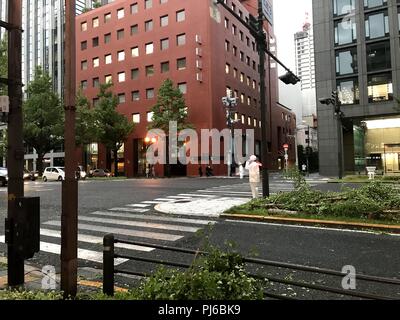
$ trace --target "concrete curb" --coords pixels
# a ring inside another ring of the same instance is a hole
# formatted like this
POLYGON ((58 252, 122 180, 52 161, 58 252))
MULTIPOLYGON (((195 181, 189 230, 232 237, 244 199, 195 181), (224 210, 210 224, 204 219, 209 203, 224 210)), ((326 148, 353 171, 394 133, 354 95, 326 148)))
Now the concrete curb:
POLYGON ((338 221, 324 220, 306 219, 290 218, 280 217, 260 216, 241 214, 223 214, 219 216, 222 219, 243 220, 248 221, 253 221, 274 223, 298 225, 319 226, 331 227, 356 230, 372 230, 400 234, 400 226, 392 225, 385 225, 362 223, 338 221))

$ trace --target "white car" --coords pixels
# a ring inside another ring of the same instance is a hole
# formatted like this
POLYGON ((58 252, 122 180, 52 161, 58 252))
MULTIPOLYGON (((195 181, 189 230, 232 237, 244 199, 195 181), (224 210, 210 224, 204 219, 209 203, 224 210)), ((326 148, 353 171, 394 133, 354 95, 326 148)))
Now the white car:
POLYGON ((50 180, 59 181, 65 180, 65 174, 64 167, 50 167, 46 168, 43 174, 43 181, 46 182, 50 180))
POLYGON ((7 185, 8 181, 8 172, 7 168, 0 167, 0 186, 4 186, 3 187, 7 185))

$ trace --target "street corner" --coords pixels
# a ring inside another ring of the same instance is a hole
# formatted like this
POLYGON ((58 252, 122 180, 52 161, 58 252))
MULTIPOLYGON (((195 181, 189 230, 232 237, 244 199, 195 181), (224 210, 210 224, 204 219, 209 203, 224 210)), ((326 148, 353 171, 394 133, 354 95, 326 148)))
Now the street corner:
POLYGON ((194 215, 198 216, 219 217, 222 213, 231 208, 235 206, 241 205, 249 201, 248 199, 241 199, 226 197, 221 198, 212 198, 196 199, 178 200, 173 202, 161 203, 155 206, 155 209, 160 212, 168 214, 185 215, 194 215))

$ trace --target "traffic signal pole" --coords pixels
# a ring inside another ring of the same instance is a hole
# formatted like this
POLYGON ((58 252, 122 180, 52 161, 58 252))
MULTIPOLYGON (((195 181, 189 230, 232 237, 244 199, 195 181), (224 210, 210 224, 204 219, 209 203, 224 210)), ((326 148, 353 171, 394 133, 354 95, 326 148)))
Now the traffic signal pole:
MULTIPOLYGON (((10 101, 10 108, 8 126, 8 148, 7 161, 9 181, 8 182, 8 206, 7 225, 9 229, 5 231, 12 236, 14 229, 18 220, 19 211, 17 207, 17 200, 24 197, 23 169, 24 165, 23 128, 22 99, 22 73, 21 69, 22 45, 22 0, 13 0, 8 2, 8 24, 6 24, 8 31, 8 93, 10 101)), ((24 257, 18 249, 17 245, 11 238, 8 244, 8 285, 12 287, 24 284, 24 257)))
POLYGON ((76 72, 75 68, 76 64, 75 39, 75 0, 65 0, 65 38, 64 42, 65 62, 64 87, 65 131, 65 180, 62 185, 62 206, 61 229, 61 288, 64 293, 64 297, 75 296, 77 292, 77 258, 78 236, 78 183, 75 177, 76 166, 75 155, 75 139, 76 105, 75 101, 76 97, 76 72))

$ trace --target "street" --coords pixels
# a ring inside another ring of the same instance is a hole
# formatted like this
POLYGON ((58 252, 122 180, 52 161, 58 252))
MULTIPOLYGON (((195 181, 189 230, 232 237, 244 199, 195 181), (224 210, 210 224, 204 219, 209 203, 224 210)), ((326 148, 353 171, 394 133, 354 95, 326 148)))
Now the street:
MULTIPOLYGON (((112 233, 118 238, 130 241, 137 241, 198 249, 204 241, 204 234, 209 234, 210 243, 223 247, 227 241, 232 241, 245 256, 254 251, 263 259, 334 269, 340 271, 344 265, 353 265, 358 272, 372 275, 400 278, 400 237, 392 235, 378 234, 363 232, 280 225, 218 219, 218 209, 211 215, 204 209, 211 203, 222 203, 230 205, 248 201, 251 194, 247 180, 224 178, 183 178, 179 179, 144 179, 79 181, 79 249, 78 254, 80 272, 90 270, 94 274, 101 275, 102 261, 102 239, 105 234, 112 233), (182 203, 186 211, 173 214, 165 214, 154 209, 173 204, 176 208, 182 203), (188 204, 195 204, 195 208, 187 208, 188 204)), ((29 261, 39 266, 52 265, 59 271, 61 195, 61 182, 25 182, 25 196, 39 196, 41 200, 41 252, 29 261)), ((173 261, 180 260, 190 262, 191 257, 134 245, 118 244, 117 249, 128 255, 148 257, 173 261)), ((6 216, 6 188, 0 188, 0 255, 5 255, 6 249, 4 242, 4 220, 6 216)), ((120 269, 147 272, 156 268, 152 265, 116 259, 115 264, 120 269)), ((271 175, 271 193, 293 189, 292 183, 277 176, 271 175)), ((310 182, 315 187, 325 189, 328 185, 323 181, 310 182)), ((119 283, 130 283, 130 278, 118 277, 119 283)), ((333 188, 337 188, 337 184, 329 184, 333 188)))

